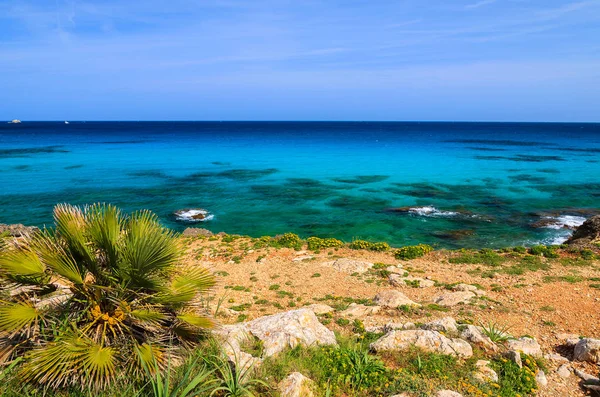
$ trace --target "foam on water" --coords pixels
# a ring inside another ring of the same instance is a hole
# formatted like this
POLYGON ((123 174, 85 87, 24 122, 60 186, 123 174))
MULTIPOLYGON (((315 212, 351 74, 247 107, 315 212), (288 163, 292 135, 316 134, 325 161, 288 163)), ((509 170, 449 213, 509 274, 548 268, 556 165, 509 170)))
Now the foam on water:
POLYGON ((579 216, 565 215, 555 217, 543 217, 543 219, 552 220, 541 227, 545 228, 558 230, 563 229, 575 229, 580 226, 585 222, 586 218, 579 216))
POLYGON ((424 206, 422 207, 415 207, 408 209, 408 213, 420 216, 433 217, 454 217, 460 214, 457 212, 440 210, 432 206, 424 206))

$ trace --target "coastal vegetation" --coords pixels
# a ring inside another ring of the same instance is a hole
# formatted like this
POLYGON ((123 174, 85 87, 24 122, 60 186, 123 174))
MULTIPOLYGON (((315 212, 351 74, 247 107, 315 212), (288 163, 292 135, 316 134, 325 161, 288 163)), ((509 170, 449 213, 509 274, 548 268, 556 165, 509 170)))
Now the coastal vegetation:
MULTIPOLYGON (((4 360, 0 372, 0 396, 176 396, 282 396, 281 385, 291 373, 299 372, 311 380, 314 396, 389 396, 405 392, 418 397, 433 396, 438 390, 453 390, 465 396, 533 397, 540 389, 536 376, 541 371, 547 371, 550 364, 539 356, 520 354, 521 366, 507 356, 511 343, 530 333, 518 330, 516 315, 507 316, 513 308, 501 297, 508 292, 553 283, 578 283, 596 289, 600 247, 542 246, 448 251, 425 245, 390 247, 387 243, 358 239, 348 243, 334 238, 309 237, 304 239, 293 233, 257 238, 226 234, 179 237, 159 224, 156 216, 144 211, 127 216, 111 205, 95 205, 84 209, 60 204, 54 211, 56 227, 20 239, 0 238, 0 279, 3 288, 0 303, 0 342, 4 360), (239 325, 263 315, 305 308, 324 304, 329 311, 315 313, 319 324, 334 331, 336 344, 288 346, 270 356, 262 339, 252 338, 240 343, 240 352, 261 360, 244 362, 241 355, 228 354, 228 346, 209 329, 216 323, 239 325), (456 328, 443 328, 439 334, 455 340, 475 326, 495 348, 473 344, 472 356, 466 357, 423 350, 415 346, 403 351, 378 351, 371 346, 387 334, 387 328, 367 323, 361 313, 371 313, 388 318, 393 326, 426 331, 441 315, 456 317, 456 328), (363 295, 370 288, 378 291, 391 283, 407 294, 413 292, 420 298, 386 308, 377 297, 363 295), (428 290, 469 297, 455 305, 421 297, 428 290), (365 287, 358 293, 340 294, 336 284, 342 281, 365 287), (477 378, 481 360, 498 375, 496 379, 477 378), (431 262, 440 269, 430 277, 423 274, 431 262), (200 264, 207 260, 220 265, 210 272, 200 264), (450 281, 446 274, 456 268, 460 278, 450 281), (487 314, 503 316, 501 320, 483 320, 487 314), (332 278, 332 272, 346 272, 343 278, 332 278), (359 268, 368 260, 374 262, 366 269, 359 268), (332 264, 315 267, 318 261, 332 264)), ((542 317, 539 326, 552 329, 560 319, 560 303, 551 301, 532 309, 542 317)))

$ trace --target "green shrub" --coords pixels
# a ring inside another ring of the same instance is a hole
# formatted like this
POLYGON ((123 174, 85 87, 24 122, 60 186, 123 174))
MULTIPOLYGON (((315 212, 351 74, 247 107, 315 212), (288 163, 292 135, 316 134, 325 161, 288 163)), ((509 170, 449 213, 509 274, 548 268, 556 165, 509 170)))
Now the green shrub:
POLYGON ((458 256, 453 257, 449 258, 449 262, 455 264, 484 264, 492 266, 498 266, 504 263, 506 260, 505 258, 494 251, 490 249, 483 249, 476 252, 464 250, 460 251, 458 256))
POLYGON ((529 251, 530 254, 539 256, 543 256, 547 258, 557 258, 560 256, 559 255, 556 251, 556 247, 542 245, 538 245, 530 248, 529 251))
POLYGON ((286 233, 277 237, 275 240, 277 246, 287 248, 301 249, 303 241, 297 234, 291 233, 286 233))
POLYGON ((308 249, 312 251, 316 251, 321 249, 330 248, 338 248, 343 247, 344 243, 340 240, 333 238, 327 238, 323 239, 318 237, 310 237, 305 241, 307 241, 308 249))
POLYGON ((375 242, 377 243, 372 243, 370 248, 368 248, 372 251, 383 252, 389 251, 391 248, 389 244, 385 242, 375 242))
POLYGON ((360 250, 362 249, 367 250, 371 249, 372 245, 373 244, 369 242, 364 240, 354 240, 349 244, 349 248, 352 249, 356 250, 360 250))
POLYGON ((523 366, 522 368, 512 361, 504 358, 492 361, 492 368, 497 372, 499 379, 498 383, 500 387, 498 391, 499 395, 503 397, 510 397, 535 395, 537 391, 537 383, 535 379, 535 375, 539 368, 537 362, 531 357, 523 354, 521 355, 523 366))
POLYGON ((394 253, 394 257, 397 259, 407 260, 421 257, 433 251, 433 247, 425 244, 420 244, 415 246, 407 246, 397 249, 394 253))

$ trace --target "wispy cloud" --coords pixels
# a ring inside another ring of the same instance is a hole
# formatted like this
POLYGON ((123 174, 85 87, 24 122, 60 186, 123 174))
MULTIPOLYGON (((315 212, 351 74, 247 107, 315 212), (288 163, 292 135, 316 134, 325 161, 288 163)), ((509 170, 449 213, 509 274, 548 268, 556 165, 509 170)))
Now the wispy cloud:
POLYGON ((496 2, 496 0, 483 0, 470 4, 466 5, 464 8, 469 10, 470 9, 474 9, 487 5, 491 4, 496 2))
POLYGON ((560 18, 570 13, 581 10, 588 7, 596 5, 600 5, 600 0, 595 0, 593 1, 588 1, 574 2, 566 4, 560 7, 552 8, 541 10, 537 13, 537 17, 544 19, 555 19, 560 18))

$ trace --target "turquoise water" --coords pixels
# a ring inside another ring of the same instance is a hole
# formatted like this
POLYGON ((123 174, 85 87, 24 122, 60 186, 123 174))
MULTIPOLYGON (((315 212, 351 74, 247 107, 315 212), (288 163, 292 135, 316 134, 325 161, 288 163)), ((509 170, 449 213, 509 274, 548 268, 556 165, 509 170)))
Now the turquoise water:
POLYGON ((51 224, 51 207, 58 202, 81 204, 111 202, 131 211, 145 207, 156 212, 165 224, 180 231, 191 224, 177 220, 172 212, 185 208, 204 208, 214 215, 213 219, 195 224, 212 230, 256 236, 294 231, 304 237, 312 235, 350 239, 386 240, 395 246, 423 242, 445 247, 484 247, 559 242, 571 232, 562 225, 575 225, 600 210, 600 124, 500 123, 369 123, 220 122, 70 122, 34 122, 19 124, 0 124, 0 223, 51 224))

